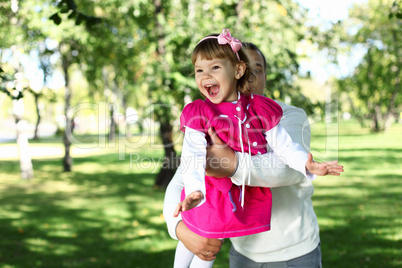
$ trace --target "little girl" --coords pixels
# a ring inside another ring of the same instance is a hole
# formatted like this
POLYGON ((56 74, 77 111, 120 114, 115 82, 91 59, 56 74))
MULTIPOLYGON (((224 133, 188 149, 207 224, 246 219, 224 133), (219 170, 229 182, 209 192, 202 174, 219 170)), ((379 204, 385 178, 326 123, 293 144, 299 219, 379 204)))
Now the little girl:
MULTIPOLYGON (((240 41, 232 37, 228 29, 224 29, 222 34, 207 36, 198 43, 193 52, 192 59, 195 69, 196 83, 201 93, 206 97, 205 101, 197 100, 187 105, 181 114, 181 130, 185 132, 181 160, 184 172, 183 176, 185 187, 180 201, 173 216, 181 214, 184 222, 189 229, 200 236, 211 238, 225 238, 249 235, 270 230, 270 224, 272 200, 270 188, 246 186, 244 177, 242 187, 233 184, 229 178, 217 178, 205 176, 206 149, 208 136, 207 131, 209 127, 213 127, 220 138, 235 151, 248 152, 249 156, 268 152, 268 147, 290 167, 301 172, 312 181, 316 175, 337 175, 344 170, 335 161, 324 163, 314 162, 309 154, 299 145, 293 142, 279 122, 282 116, 282 109, 275 101, 265 97, 251 94, 253 77, 255 78, 249 66, 249 62, 240 41)), ((207 262, 195 256, 179 241, 176 251, 174 267, 212 267, 213 261, 207 262)), ((239 163, 239 168, 251 168, 250 157, 248 163, 239 163)), ((207 257, 211 252, 205 252, 207 257)))

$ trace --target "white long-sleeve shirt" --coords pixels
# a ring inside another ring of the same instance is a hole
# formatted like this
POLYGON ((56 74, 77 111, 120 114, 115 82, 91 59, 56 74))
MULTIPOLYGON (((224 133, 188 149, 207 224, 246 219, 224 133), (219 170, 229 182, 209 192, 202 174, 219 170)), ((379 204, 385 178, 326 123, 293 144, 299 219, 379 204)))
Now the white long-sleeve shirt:
MULTIPOLYGON (((251 186, 271 187, 273 202, 271 222, 271 231, 243 237, 231 238, 232 244, 239 253, 257 262, 264 262, 283 261, 295 258, 311 252, 319 243, 319 229, 317 219, 313 209, 311 198, 314 190, 311 181, 301 173, 284 165, 285 164, 272 153, 252 157, 253 168, 251 170, 251 186)), ((310 131, 306 115, 303 110, 278 102, 282 107, 284 115, 280 123, 294 141, 303 146, 309 152, 310 131)), ((176 206, 180 201, 180 195, 184 186, 181 166, 179 168, 166 191, 164 206, 164 215, 167 223, 169 234, 176 240, 176 227, 181 218, 172 216, 176 206)), ((244 173, 249 171, 240 167, 232 177, 233 183, 241 185, 244 173)), ((247 155, 237 153, 240 164, 247 155)))

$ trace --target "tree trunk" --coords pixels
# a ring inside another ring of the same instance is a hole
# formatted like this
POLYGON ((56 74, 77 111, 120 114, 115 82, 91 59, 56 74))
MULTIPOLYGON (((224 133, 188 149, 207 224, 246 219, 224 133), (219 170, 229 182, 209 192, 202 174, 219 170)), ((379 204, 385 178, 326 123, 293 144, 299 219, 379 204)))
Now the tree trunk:
POLYGON ((169 121, 160 124, 160 133, 164 147, 165 154, 162 167, 159 173, 156 178, 155 187, 161 189, 165 189, 173 177, 177 169, 178 161, 176 153, 174 149, 173 142, 173 128, 169 121))
POLYGON ((70 61, 67 55, 62 55, 62 65, 64 74, 65 82, 65 118, 66 122, 64 134, 63 139, 65 150, 63 161, 63 171, 68 172, 72 171, 73 160, 70 154, 71 141, 70 137, 72 136, 73 126, 73 121, 69 114, 69 110, 71 105, 71 100, 72 92, 69 83, 69 77, 68 70, 70 65, 70 61))
MULTIPOLYGON (((367 52, 367 67, 368 69, 367 74, 367 78, 369 90, 369 92, 373 94, 375 91, 376 84, 375 81, 372 81, 374 76, 373 73, 373 66, 372 53, 371 55, 372 48, 369 48, 367 52)), ((381 130, 381 109, 380 105, 373 101, 373 108, 371 114, 372 122, 371 131, 376 132, 380 132, 381 130)))
MULTIPOLYGON (((25 132, 21 119, 24 113, 24 104, 23 99, 17 99, 13 101, 13 112, 15 119, 17 134, 17 143, 19 152, 19 156, 21 176, 22 179, 33 179, 33 167, 31 158, 29 150, 29 146, 27 134, 25 132)), ((11 49, 13 54, 13 58, 12 63, 15 69, 16 74, 22 72, 20 63, 18 58, 19 52, 15 49, 18 47, 14 46, 11 49)), ((22 76, 15 75, 16 81, 15 87, 20 93, 23 89, 23 85, 22 76)))
POLYGON ((41 121, 41 118, 39 106, 39 94, 34 93, 35 106, 36 106, 37 119, 34 132, 34 136, 33 139, 36 140, 39 138, 38 133, 39 125, 41 121))
POLYGON ((64 172, 68 172, 72 171, 73 161, 72 156, 71 158, 70 152, 71 142, 69 138, 71 134, 72 130, 72 126, 73 122, 67 118, 66 119, 66 128, 64 134, 63 139, 65 150, 65 152, 63 160, 63 170, 64 172))
POLYGON ((119 109, 117 104, 120 104, 119 88, 116 76, 113 80, 112 92, 111 97, 111 103, 109 108, 110 110, 110 126, 109 137, 109 141, 112 142, 116 139, 116 134, 119 134, 119 132, 116 120, 116 115, 119 109))
POLYGON ((391 99, 384 119, 385 121, 384 130, 387 131, 390 127, 392 123, 394 120, 394 114, 397 114, 396 110, 397 106, 397 102, 396 101, 398 94, 400 94, 401 88, 401 73, 402 59, 400 55, 401 54, 401 50, 400 50, 398 45, 400 41, 398 41, 398 35, 396 31, 392 31, 392 35, 394 43, 395 48, 394 53, 397 57, 396 58, 397 63, 393 65, 391 69, 393 69, 395 73, 395 81, 394 90, 391 96, 391 99))
POLYGON ((360 115, 361 114, 357 112, 358 108, 355 105, 349 94, 347 96, 348 101, 351 106, 351 108, 354 112, 354 115, 358 122, 360 123, 361 127, 365 127, 365 119, 364 117, 360 115))
POLYGON ((115 111, 114 107, 110 107, 114 105, 112 105, 109 107, 110 111, 110 119, 109 132, 108 139, 109 137, 109 142, 113 142, 115 140, 116 132, 116 126, 115 115, 115 111))
POLYGON ((372 129, 370 129, 374 132, 380 132, 382 130, 381 123, 381 106, 376 104, 374 108, 374 113, 372 117, 373 118, 372 125, 372 129))
MULTIPOLYGON (((157 112, 157 119, 160 124, 160 133, 164 147, 165 154, 162 167, 159 173, 156 178, 155 182, 155 186, 161 189, 165 189, 174 175, 176 171, 177 167, 177 161, 176 153, 174 149, 173 136, 173 128, 170 121, 171 113, 168 111, 164 112, 157 112)), ((160 67, 165 73, 169 73, 169 66, 164 59, 165 49, 165 35, 164 31, 163 26, 160 22, 158 16, 163 15, 162 11, 163 9, 162 5, 164 1, 158 0, 154 0, 155 10, 156 32, 158 36, 158 45, 156 53, 160 59, 160 67)))
POLYGON ((125 127, 124 132, 126 139, 128 139, 132 137, 131 128, 132 124, 128 123, 127 113, 128 109, 128 106, 126 94, 123 92, 121 102, 122 104, 122 108, 124 112, 124 117, 125 127))
MULTIPOLYGON (((17 131, 17 142, 19 154, 19 155, 21 178, 25 180, 34 178, 33 167, 32 162, 29 150, 29 145, 27 135, 24 131, 23 127, 20 120, 19 116, 15 116, 15 119, 17 131)), ((23 101, 22 98, 21 100, 17 100, 19 101, 23 101)))

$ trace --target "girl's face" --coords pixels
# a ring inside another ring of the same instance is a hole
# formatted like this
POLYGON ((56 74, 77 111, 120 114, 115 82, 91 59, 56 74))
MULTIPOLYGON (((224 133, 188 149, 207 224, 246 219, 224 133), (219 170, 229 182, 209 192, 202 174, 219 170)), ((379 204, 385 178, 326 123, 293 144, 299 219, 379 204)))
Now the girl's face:
POLYGON ((230 102, 237 101, 237 80, 241 78, 245 71, 245 64, 241 62, 234 66, 229 60, 216 58, 211 60, 203 59, 199 56, 198 56, 194 64, 195 68, 195 77, 197 85, 201 93, 209 99, 213 103, 217 104, 223 102, 230 102))

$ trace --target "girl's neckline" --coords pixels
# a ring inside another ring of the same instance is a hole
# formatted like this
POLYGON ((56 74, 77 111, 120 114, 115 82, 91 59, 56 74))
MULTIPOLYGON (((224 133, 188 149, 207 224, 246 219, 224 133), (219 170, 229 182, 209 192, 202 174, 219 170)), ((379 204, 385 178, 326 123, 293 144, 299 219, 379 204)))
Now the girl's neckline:
MULTIPOLYGON (((240 100, 241 96, 240 92, 236 92, 238 93, 238 99, 234 101, 223 101, 220 103, 214 105, 226 104, 224 103, 230 104, 234 104, 236 105, 240 100)), ((206 98, 208 101, 212 103, 212 101, 207 98, 206 98)))

